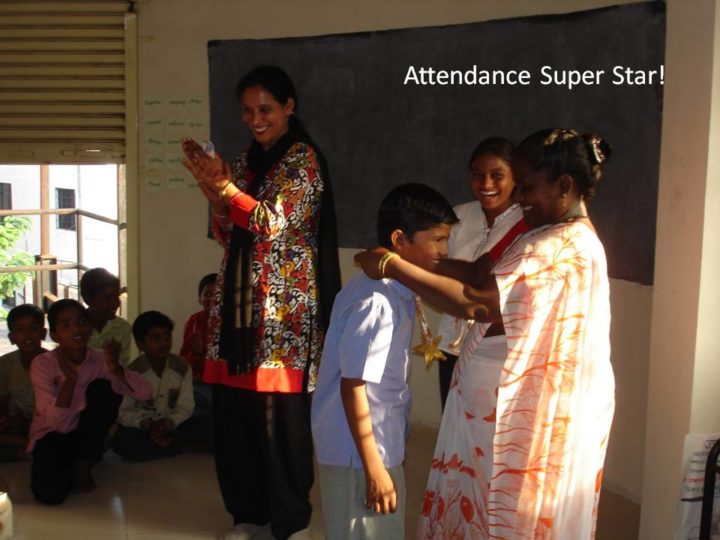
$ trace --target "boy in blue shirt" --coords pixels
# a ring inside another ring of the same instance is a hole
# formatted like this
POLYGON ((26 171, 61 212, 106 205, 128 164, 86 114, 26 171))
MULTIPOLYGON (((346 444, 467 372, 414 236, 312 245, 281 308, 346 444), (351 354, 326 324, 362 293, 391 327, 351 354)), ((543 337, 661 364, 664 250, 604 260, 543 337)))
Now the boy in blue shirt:
MULTIPOLYGON (((407 382, 409 371, 409 348, 413 330, 414 293, 398 282, 388 279, 372 280, 360 272, 355 275, 336 297, 325 342, 317 386, 312 402, 312 428, 319 469, 325 538, 363 539, 404 538, 405 487, 403 470, 410 392, 407 382)), ((458 221, 450 204, 436 190, 421 184, 404 184, 392 190, 381 203, 377 221, 379 243, 391 250, 390 256, 399 256, 432 272, 447 254, 447 242, 452 225, 458 221)))

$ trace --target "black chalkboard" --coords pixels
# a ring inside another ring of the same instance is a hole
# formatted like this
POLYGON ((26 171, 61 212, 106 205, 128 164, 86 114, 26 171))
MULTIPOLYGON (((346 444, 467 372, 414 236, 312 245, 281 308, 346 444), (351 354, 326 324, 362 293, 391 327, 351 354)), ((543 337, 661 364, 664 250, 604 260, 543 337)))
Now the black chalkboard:
POLYGON ((209 45, 211 136, 220 154, 229 159, 249 144, 249 134, 242 124, 234 90, 241 75, 257 64, 275 64, 284 68, 293 79, 299 92, 299 116, 328 159, 337 206, 340 244, 344 247, 361 247, 375 243, 375 216, 380 200, 393 185, 415 180, 435 186, 454 204, 472 199, 467 184, 467 162, 474 145, 487 136, 500 135, 517 141, 537 129, 554 126, 571 127, 583 132, 597 132, 611 143, 615 152, 589 211, 607 251, 610 276, 651 285, 653 273, 662 101, 661 67, 664 57, 665 3, 653 2, 594 10, 567 15, 531 17, 440 27, 283 39, 210 41, 209 45), (413 84, 411 65, 420 83, 420 68, 482 72, 498 70, 511 80, 518 79, 509 70, 528 71, 529 84, 413 84), (604 70, 602 77, 573 86, 557 84, 542 73, 543 65, 556 70, 604 70), (628 79, 624 67, 636 70, 628 79))

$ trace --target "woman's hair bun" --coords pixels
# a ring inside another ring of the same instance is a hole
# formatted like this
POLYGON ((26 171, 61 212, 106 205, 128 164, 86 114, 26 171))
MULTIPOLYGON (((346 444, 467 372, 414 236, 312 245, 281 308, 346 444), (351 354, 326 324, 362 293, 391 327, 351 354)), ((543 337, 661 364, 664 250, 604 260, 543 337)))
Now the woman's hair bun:
POLYGON ((612 148, 606 140, 595 134, 586 134, 582 136, 589 148, 589 155, 592 165, 603 165, 610 157, 612 152, 612 148))

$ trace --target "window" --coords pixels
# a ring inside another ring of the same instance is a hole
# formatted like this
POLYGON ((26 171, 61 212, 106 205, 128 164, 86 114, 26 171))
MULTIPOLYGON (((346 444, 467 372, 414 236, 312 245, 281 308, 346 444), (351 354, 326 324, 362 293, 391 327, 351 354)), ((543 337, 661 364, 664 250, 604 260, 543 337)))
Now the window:
POLYGON ((12 209, 12 184, 2 182, 0 185, 0 209, 5 210, 12 209))
MULTIPOLYGON (((56 208, 76 208, 75 197, 75 189, 56 188, 56 208)), ((57 215, 57 228, 70 231, 76 231, 76 215, 72 214, 66 215, 57 215)))

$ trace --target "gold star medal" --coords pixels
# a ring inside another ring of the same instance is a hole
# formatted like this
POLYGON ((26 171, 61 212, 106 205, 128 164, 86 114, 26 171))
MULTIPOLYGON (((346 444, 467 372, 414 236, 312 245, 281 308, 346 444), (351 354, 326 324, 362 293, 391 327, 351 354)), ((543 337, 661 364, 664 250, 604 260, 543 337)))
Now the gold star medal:
POLYGON ((426 319, 421 299, 416 295, 414 300, 421 328, 422 342, 413 348, 413 353, 423 356, 426 367, 428 369, 434 360, 443 361, 448 360, 443 352, 439 348, 441 337, 437 336, 433 337, 426 319))

